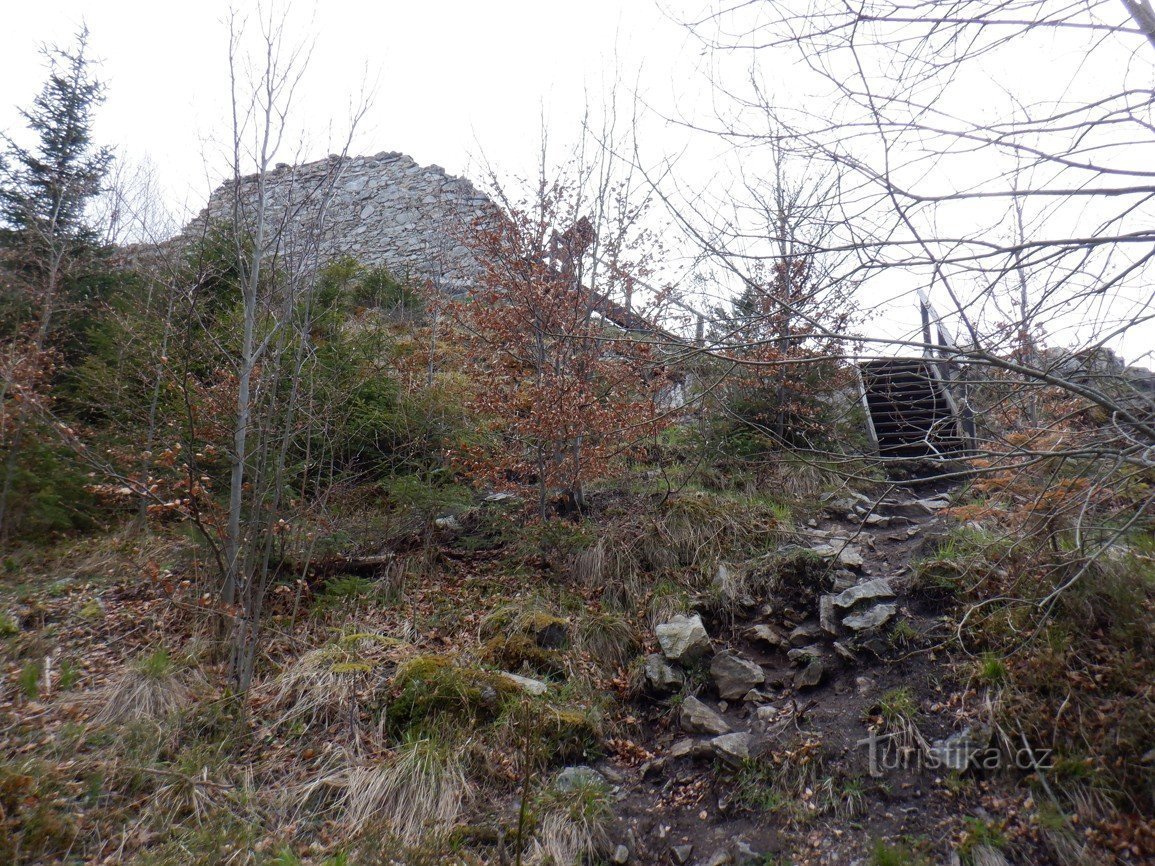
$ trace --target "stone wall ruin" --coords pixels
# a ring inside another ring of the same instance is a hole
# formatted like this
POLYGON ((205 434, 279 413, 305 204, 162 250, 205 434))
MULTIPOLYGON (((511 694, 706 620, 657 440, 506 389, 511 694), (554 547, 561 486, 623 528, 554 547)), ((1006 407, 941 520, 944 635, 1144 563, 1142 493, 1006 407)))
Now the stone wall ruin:
MULTIPOLYGON (((398 152, 384 152, 359 158, 334 156, 297 166, 280 165, 266 174, 268 224, 281 240, 278 255, 289 258, 305 256, 314 265, 349 255, 368 267, 384 266, 395 277, 412 284, 431 283, 438 290, 455 296, 468 290, 479 267, 464 241, 474 220, 496 214, 496 206, 467 179, 451 176, 438 166, 421 166, 411 158, 398 152)), ((213 192, 206 207, 184 232, 185 237, 195 237, 210 224, 232 220, 235 184, 228 181, 213 192)), ((240 179, 240 208, 243 220, 254 211, 259 179, 252 175, 240 179)))

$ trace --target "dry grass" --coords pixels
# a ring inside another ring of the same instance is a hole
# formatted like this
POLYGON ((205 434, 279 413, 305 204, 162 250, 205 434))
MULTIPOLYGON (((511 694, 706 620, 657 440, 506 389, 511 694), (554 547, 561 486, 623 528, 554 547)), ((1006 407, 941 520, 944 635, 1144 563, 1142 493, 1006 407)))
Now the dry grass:
POLYGON ((358 693, 369 685, 375 670, 390 659, 390 653, 400 642, 381 635, 366 633, 353 633, 342 637, 337 642, 306 652, 281 671, 263 690, 269 697, 269 706, 280 713, 273 723, 273 727, 282 727, 296 722, 330 724, 355 715, 358 693))
POLYGON ((159 650, 140 658, 130 665, 116 678, 91 698, 99 707, 92 720, 98 726, 127 724, 141 721, 162 722, 172 718, 191 704, 195 692, 184 680, 165 651, 159 650))
POLYGON ((414 845, 443 835, 453 828, 474 791, 456 752, 427 738, 406 743, 390 758, 382 762, 356 760, 348 752, 335 752, 329 767, 294 792, 298 804, 331 799, 330 809, 343 836, 353 837, 368 831, 381 832, 408 845, 414 845), (337 791, 335 800, 325 795, 337 791))
POLYGON ((526 862, 534 866, 579 866, 583 863, 592 862, 606 851, 609 842, 608 829, 613 815, 608 792, 603 785, 595 781, 578 783, 569 791, 548 790, 539 803, 539 819, 535 835, 530 845, 526 862))
POLYGON ((599 665, 611 669, 624 667, 639 652, 640 644, 636 631, 631 623, 621 615, 608 612, 588 613, 578 623, 576 641, 578 649, 586 653, 599 665))

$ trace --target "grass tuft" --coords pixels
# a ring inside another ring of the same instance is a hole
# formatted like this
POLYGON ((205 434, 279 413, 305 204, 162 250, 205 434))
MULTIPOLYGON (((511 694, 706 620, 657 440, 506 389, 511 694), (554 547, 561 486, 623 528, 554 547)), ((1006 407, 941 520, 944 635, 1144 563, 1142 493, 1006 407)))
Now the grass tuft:
POLYGON ((96 696, 100 706, 93 720, 96 725, 113 725, 144 721, 162 722, 172 718, 191 704, 194 692, 184 680, 166 651, 161 649, 138 658, 96 696))

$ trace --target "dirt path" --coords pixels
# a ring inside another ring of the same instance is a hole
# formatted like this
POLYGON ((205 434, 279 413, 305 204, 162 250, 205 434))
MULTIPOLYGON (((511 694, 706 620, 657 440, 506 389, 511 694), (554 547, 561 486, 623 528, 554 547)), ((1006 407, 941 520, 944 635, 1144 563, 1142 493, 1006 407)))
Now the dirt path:
POLYGON ((942 681, 947 671, 931 648, 947 635, 933 604, 911 594, 912 563, 946 527, 940 512, 948 503, 949 487, 926 485, 916 490, 894 489, 878 503, 866 499, 828 503, 827 516, 806 527, 804 544, 817 549, 827 565, 801 581, 756 601, 757 611, 731 624, 706 620, 714 657, 685 667, 686 695, 655 701, 638 729, 660 732, 642 744, 655 758, 631 769, 611 762, 599 767, 619 789, 618 833, 633 862, 702 864, 749 863, 867 863, 875 840, 904 837, 933 855, 933 862, 950 862, 951 836, 969 809, 942 770, 916 766, 922 750, 955 731, 952 692, 942 681), (872 766, 869 729, 900 734, 875 746, 872 766), (766 680, 741 696, 723 700, 721 693, 736 694, 760 676, 766 680), (902 746, 909 747, 905 768, 888 768, 902 761, 902 746), (902 734, 904 717, 918 729, 902 734))

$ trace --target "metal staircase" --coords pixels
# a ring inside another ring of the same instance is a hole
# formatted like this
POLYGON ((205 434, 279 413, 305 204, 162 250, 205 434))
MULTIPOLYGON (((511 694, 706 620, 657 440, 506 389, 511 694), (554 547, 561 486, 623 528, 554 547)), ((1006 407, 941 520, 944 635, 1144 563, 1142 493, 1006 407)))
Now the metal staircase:
POLYGON ((956 456, 965 449, 965 439, 957 405, 933 358, 883 358, 860 364, 863 402, 868 415, 868 428, 881 456, 896 458, 931 458, 956 456))

